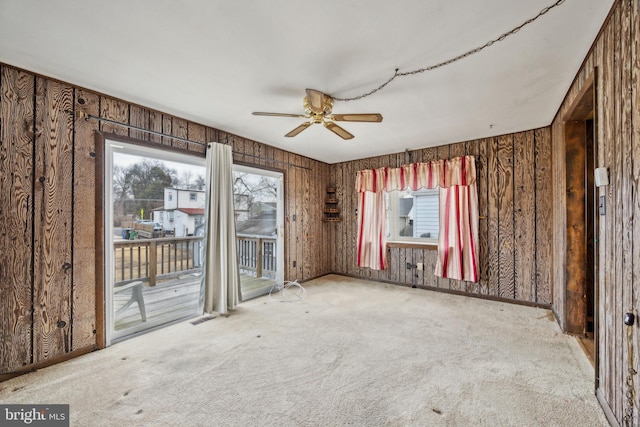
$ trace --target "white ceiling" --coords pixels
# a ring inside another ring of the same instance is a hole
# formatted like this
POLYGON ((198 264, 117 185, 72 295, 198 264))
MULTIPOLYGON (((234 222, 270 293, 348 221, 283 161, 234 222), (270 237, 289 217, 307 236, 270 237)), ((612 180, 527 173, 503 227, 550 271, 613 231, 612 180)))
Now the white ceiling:
POLYGON ((294 138, 283 137, 301 123, 302 119, 252 116, 252 110, 303 114, 302 99, 308 87, 339 97, 357 96, 376 87, 391 77, 397 67, 402 72, 430 66, 475 48, 531 18, 555 0, 392 0, 326 0, 317 3, 291 0, 135 0, 0 0, 0 61, 191 120, 267 144, 330 163, 503 134, 549 125, 612 5, 613 0, 568 0, 510 37, 474 55, 439 69, 397 79, 378 93, 358 101, 334 103, 333 113, 382 113, 383 123, 340 123, 356 137, 347 142, 317 124, 294 138))

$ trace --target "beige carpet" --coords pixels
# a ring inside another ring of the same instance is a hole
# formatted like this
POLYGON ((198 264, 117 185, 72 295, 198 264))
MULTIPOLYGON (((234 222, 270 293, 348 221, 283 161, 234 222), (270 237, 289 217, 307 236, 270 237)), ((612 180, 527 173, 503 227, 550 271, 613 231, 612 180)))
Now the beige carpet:
POLYGON ((332 275, 306 283, 307 297, 302 303, 280 303, 264 297, 242 304, 233 314, 194 325, 186 321, 40 371, 0 383, 0 401, 4 403, 69 403, 73 426, 520 426, 604 426, 609 425, 594 396, 594 372, 574 338, 562 334, 549 311, 341 277, 332 275))

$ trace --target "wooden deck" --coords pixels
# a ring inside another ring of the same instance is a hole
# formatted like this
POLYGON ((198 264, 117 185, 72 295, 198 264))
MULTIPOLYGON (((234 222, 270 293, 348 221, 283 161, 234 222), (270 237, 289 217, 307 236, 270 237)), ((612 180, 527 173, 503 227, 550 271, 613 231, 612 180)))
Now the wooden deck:
MULTIPOLYGON (((157 282, 156 286, 143 286, 143 293, 144 303, 146 311, 147 323, 154 324, 172 321, 198 314, 201 277, 193 274, 186 274, 174 279, 157 282)), ((125 310, 116 315, 114 329, 118 331, 138 325, 142 322, 141 314, 138 306, 135 302, 125 310)), ((260 289, 268 288, 276 284, 275 280, 266 278, 258 278, 241 273, 241 287, 243 295, 251 297, 260 292, 260 289)), ((116 311, 125 305, 131 297, 131 289, 114 294, 114 310, 116 311)))

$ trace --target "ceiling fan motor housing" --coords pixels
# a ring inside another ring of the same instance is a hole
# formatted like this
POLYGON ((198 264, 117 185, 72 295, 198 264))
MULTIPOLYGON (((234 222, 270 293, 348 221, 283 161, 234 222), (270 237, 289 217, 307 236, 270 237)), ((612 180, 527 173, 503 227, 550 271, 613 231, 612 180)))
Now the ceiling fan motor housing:
POLYGON ((323 93, 322 98, 322 107, 320 111, 315 110, 317 109, 312 108, 311 103, 308 96, 303 97, 303 105, 306 113, 311 116, 320 115, 327 115, 331 114, 333 105, 333 99, 329 96, 323 93))

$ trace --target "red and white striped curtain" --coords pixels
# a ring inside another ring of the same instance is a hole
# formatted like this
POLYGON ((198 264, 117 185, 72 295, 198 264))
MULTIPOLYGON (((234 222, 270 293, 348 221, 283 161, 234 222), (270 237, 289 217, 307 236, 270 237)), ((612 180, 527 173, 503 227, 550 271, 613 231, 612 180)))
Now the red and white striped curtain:
POLYGON ((435 273, 439 277, 478 282, 478 210, 475 160, 474 156, 462 156, 452 159, 408 164, 397 168, 383 168, 359 171, 356 177, 356 189, 359 193, 358 230, 358 266, 380 270, 386 267, 385 215, 386 209, 384 193, 388 191, 425 188, 439 188, 440 212, 439 218, 440 230, 438 240, 438 256, 435 273))

